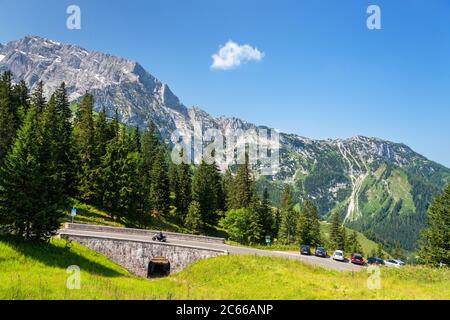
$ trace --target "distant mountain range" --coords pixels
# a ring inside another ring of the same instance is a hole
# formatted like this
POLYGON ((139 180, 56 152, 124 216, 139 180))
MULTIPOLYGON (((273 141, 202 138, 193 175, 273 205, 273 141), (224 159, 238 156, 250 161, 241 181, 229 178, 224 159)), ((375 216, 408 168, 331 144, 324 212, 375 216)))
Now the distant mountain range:
MULTIPOLYGON (((450 169, 427 159, 405 145, 374 138, 360 136, 343 140, 314 140, 291 134, 281 133, 280 171, 273 176, 261 177, 258 181, 258 189, 269 188, 271 198, 275 205, 279 203, 283 185, 290 182, 293 186, 297 200, 309 198, 316 202, 323 216, 335 211, 339 212, 345 220, 346 224, 363 232, 371 238, 393 246, 398 240, 405 249, 414 249, 420 228, 424 227, 426 210, 431 200, 450 180, 450 169)), ((99 52, 89 51, 75 45, 68 45, 35 36, 30 36, 0 46, 0 73, 10 69, 17 81, 24 79, 32 89, 40 79, 44 82, 47 93, 53 92, 63 80, 66 84, 70 99, 75 104, 87 91, 96 97, 96 111, 104 107, 111 117, 117 108, 121 122, 144 127, 150 119, 157 125, 164 139, 168 140, 174 129, 185 133, 192 129, 193 120, 201 121, 203 129, 214 128, 224 131, 228 129, 250 129, 263 128, 236 118, 224 117, 214 118, 198 107, 187 108, 169 88, 146 71, 139 63, 99 52)))

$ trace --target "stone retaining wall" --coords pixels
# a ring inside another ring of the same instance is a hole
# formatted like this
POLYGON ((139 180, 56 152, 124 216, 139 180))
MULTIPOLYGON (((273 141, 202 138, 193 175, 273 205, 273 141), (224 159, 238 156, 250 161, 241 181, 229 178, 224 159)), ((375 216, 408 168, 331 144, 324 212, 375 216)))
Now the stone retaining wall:
POLYGON ((150 241, 141 241, 125 239, 115 238, 103 236, 91 236, 67 234, 61 233, 60 238, 76 242, 102 254, 134 274, 141 277, 147 277, 148 266, 151 259, 157 257, 164 257, 170 261, 170 273, 178 272, 192 264, 202 259, 215 257, 228 254, 227 251, 181 245, 177 245, 165 243, 158 243, 150 241))

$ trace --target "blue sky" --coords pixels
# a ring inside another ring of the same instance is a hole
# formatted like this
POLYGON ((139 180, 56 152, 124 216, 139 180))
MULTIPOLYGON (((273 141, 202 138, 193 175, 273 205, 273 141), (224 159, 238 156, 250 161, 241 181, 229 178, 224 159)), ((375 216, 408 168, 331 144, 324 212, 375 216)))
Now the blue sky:
POLYGON ((0 42, 4 43, 28 35, 37 35, 137 60, 151 73, 169 86, 187 106, 197 105, 214 115, 236 116, 252 122, 313 138, 346 138, 356 135, 374 136, 406 144, 431 159, 450 167, 450 2, 446 0, 332 0, 326 1, 300 0, 229 0, 225 1, 203 0, 182 1, 166 0, 124 1, 44 0, 40 1, 0 0, 0 42), (257 48, 265 56, 258 62, 249 62, 231 70, 215 70, 210 68, 213 54, 230 40, 257 48), (66 8, 73 3, 80 6, 82 14, 82 30, 68 30, 66 26, 66 8), (371 3, 381 7, 382 30, 368 30, 366 26, 367 8, 371 3))

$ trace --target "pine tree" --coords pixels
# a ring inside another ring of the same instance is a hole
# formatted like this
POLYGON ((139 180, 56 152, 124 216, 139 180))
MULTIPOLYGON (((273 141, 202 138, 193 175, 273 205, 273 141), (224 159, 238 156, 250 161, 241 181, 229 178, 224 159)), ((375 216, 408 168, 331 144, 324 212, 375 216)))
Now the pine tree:
POLYGON ((22 109, 23 116, 22 119, 23 119, 25 115, 29 108, 30 104, 29 90, 24 80, 21 80, 18 84, 13 87, 14 96, 17 101, 18 106, 22 109))
POLYGON ((340 224, 342 224, 340 218, 339 213, 335 212, 332 216, 330 232, 330 243, 333 249, 344 250, 345 250, 345 246, 346 234, 345 227, 340 224))
POLYGON ((233 180, 233 184, 231 192, 231 196, 229 198, 229 205, 231 209, 236 209, 243 208, 247 207, 250 202, 253 195, 254 189, 254 185, 249 166, 249 160, 248 153, 246 153, 245 158, 245 163, 239 165, 236 176, 233 180))
POLYGON ((265 236, 264 231, 263 219, 260 201, 255 192, 254 193, 249 204, 247 208, 246 207, 248 225, 247 228, 247 238, 246 242, 251 245, 257 244, 261 242, 265 236))
POLYGON ((119 217, 127 219, 130 221, 139 221, 141 217, 138 216, 138 207, 141 188, 140 188, 138 171, 139 155, 137 152, 130 152, 130 147, 127 143, 127 137, 124 129, 122 129, 119 136, 109 141, 107 146, 107 150, 102 162, 102 168, 101 172, 103 196, 102 202, 104 207, 109 210, 112 217, 115 218, 119 217))
POLYGON ((76 113, 74 124, 73 139, 75 146, 75 152, 77 164, 76 183, 76 187, 79 198, 87 203, 94 204, 98 200, 96 187, 93 181, 95 181, 95 170, 99 160, 96 158, 94 134, 94 129, 93 108, 94 100, 92 95, 87 94, 82 100, 76 113))
POLYGON ((175 193, 176 193, 176 205, 177 209, 182 217, 184 217, 187 215, 190 202, 192 197, 191 194, 192 180, 190 166, 184 162, 179 165, 178 170, 178 188, 175 193))
POLYGON ((178 166, 175 164, 171 162, 169 162, 169 171, 168 171, 170 190, 171 192, 176 193, 179 188, 179 187, 178 166))
POLYGON ((441 195, 438 196, 428 210, 427 215, 427 228, 422 231, 421 238, 419 245, 419 260, 421 263, 438 266, 442 263, 450 266, 450 185, 448 185, 441 195))
POLYGON ((380 259, 384 259, 385 257, 385 255, 382 247, 381 244, 378 244, 377 247, 377 257, 382 258, 380 259))
POLYGON ((214 183, 213 190, 215 194, 216 202, 216 206, 214 214, 212 217, 213 223, 217 223, 218 216, 216 215, 221 215, 226 209, 226 198, 225 193, 223 189, 223 178, 221 173, 220 170, 215 162, 212 164, 208 166, 210 166, 211 174, 213 178, 214 183))
POLYGON ((347 250, 347 231, 345 227, 345 226, 342 225, 341 228, 340 236, 338 245, 340 246, 338 247, 342 249, 340 250, 347 250))
POLYGON ((303 209, 309 221, 309 239, 310 245, 317 246, 319 246, 322 242, 321 230, 320 229, 319 212, 317 207, 314 203, 309 200, 306 200, 303 206, 303 209))
POLYGON ((397 241, 395 245, 394 249, 392 253, 392 255, 394 259, 405 260, 405 256, 402 248, 401 247, 400 243, 397 241))
POLYGON ((261 207, 260 207, 262 219, 263 235, 266 236, 271 236, 272 238, 276 236, 276 231, 277 233, 275 218, 272 211, 270 204, 268 191, 266 187, 263 192, 263 196, 261 200, 261 207))
POLYGON ((102 197, 101 202, 104 208, 108 210, 112 218, 115 219, 120 215, 120 204, 119 206, 120 188, 121 188, 119 179, 120 163, 121 158, 125 156, 122 154, 123 150, 120 144, 120 141, 117 137, 108 142, 106 149, 106 153, 102 159, 102 164, 100 172, 101 182, 101 195, 102 197))
POLYGON ((150 201, 153 216, 157 216, 158 217, 165 214, 169 211, 170 194, 170 190, 167 165, 166 166, 164 150, 161 146, 157 152, 154 158, 153 163, 153 167, 151 173, 150 201))
POLYGON ((202 162, 195 171, 192 181, 192 199, 198 202, 200 205, 203 222, 208 223, 215 224, 217 220, 217 211, 220 210, 221 196, 223 199, 223 192, 221 188, 220 174, 215 163, 210 165, 203 161, 202 162))
POLYGON ((160 147, 160 143, 158 139, 156 126, 151 122, 150 122, 147 129, 144 133, 142 137, 142 150, 140 159, 139 172, 141 182, 140 183, 142 190, 143 196, 139 204, 139 209, 142 213, 143 216, 149 216, 151 210, 150 197, 150 193, 152 181, 152 171, 155 155, 158 151, 160 147))
POLYGON ((357 233, 358 232, 354 231, 348 236, 347 242, 347 246, 346 250, 350 253, 359 253, 363 255, 365 254, 362 251, 362 247, 358 240, 357 233))
POLYGON ((111 129, 107 121, 105 108, 101 108, 103 109, 99 112, 94 125, 94 138, 96 158, 101 159, 106 153, 106 149, 108 142, 115 138, 115 133, 111 129))
POLYGON ((109 129, 112 135, 116 137, 118 137, 120 133, 120 128, 119 113, 117 108, 116 108, 114 117, 110 123, 109 122, 110 129, 109 129))
POLYGON ((290 185, 286 185, 283 195, 281 211, 281 218, 278 236, 278 239, 283 242, 289 244, 293 241, 295 235, 296 221, 296 215, 293 207, 292 192, 290 185))
POLYGON ((321 244, 321 235, 320 228, 319 215, 317 207, 308 199, 303 205, 298 218, 297 225, 297 232, 296 236, 301 245, 317 246, 321 244))
POLYGON ((75 171, 72 160, 73 157, 72 152, 72 125, 71 120, 72 116, 64 82, 63 82, 55 92, 52 97, 54 100, 54 106, 52 106, 53 111, 46 111, 46 115, 55 122, 53 124, 49 123, 48 125, 52 128, 52 133, 56 147, 56 155, 59 169, 62 174, 62 177, 64 181, 64 187, 67 194, 71 190, 74 182, 75 175, 75 171), (50 115, 51 112, 55 113, 54 115, 50 115))
POLYGON ((223 183, 222 188, 224 193, 225 201, 225 209, 228 210, 232 209, 233 205, 233 189, 234 179, 233 177, 230 169, 227 169, 223 177, 222 181, 223 183))
POLYGON ((36 86, 36 87, 33 92, 31 98, 31 105, 33 106, 37 109, 38 113, 42 112, 45 108, 47 104, 47 102, 45 98, 44 89, 44 85, 42 81, 39 81, 36 86))
POLYGON ((185 227, 192 231, 194 233, 198 234, 202 231, 203 227, 202 215, 201 214, 200 204, 196 201, 192 201, 190 205, 189 204, 188 212, 186 216, 184 221, 185 227))
POLYGON ((12 76, 10 72, 4 72, 0 80, 0 165, 7 155, 11 148, 16 134, 17 126, 15 112, 13 104, 13 100, 12 85, 11 78, 12 76))
POLYGON ((140 153, 141 151, 141 134, 139 126, 136 125, 130 137, 130 148, 132 152, 136 152, 140 153))
POLYGON ((309 232, 310 222, 304 210, 301 210, 297 219, 296 233, 296 237, 300 245, 312 245, 309 232))
POLYGON ((63 181, 58 171, 54 148, 47 143, 50 136, 49 128, 44 127, 39 119, 37 107, 31 107, 28 112, 23 125, 19 131, 13 149, 6 159, 5 164, 1 169, 0 178, 0 225, 7 231, 29 239, 41 239, 45 240, 54 235, 59 227, 65 201, 63 185, 63 181))

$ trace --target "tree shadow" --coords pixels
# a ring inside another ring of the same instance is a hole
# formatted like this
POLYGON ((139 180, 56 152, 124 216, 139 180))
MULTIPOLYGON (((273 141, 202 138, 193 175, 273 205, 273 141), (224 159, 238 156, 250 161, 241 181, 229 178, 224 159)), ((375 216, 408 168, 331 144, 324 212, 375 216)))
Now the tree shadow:
POLYGON ((119 272, 109 267, 87 258, 75 252, 71 248, 70 243, 65 247, 57 246, 51 243, 31 241, 27 241, 18 237, 10 236, 0 236, 0 241, 6 243, 25 256, 33 259, 51 267, 55 267, 65 269, 72 265, 78 266, 82 271, 102 276, 111 277, 124 276, 119 272))

